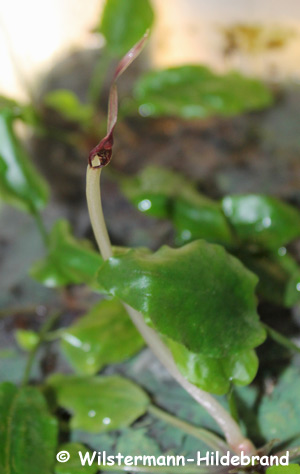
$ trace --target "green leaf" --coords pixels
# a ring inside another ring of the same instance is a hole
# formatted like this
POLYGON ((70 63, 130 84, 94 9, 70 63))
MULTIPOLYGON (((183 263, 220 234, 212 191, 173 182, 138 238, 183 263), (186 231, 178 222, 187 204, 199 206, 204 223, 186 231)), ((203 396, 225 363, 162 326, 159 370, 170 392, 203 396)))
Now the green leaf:
MULTIPOLYGON (((178 173, 158 167, 152 166, 146 168, 138 175, 132 178, 122 178, 121 183, 122 189, 127 198, 140 210, 144 213, 158 217, 171 219, 176 231, 176 243, 180 245, 202 238, 213 243, 220 243, 228 248, 252 271, 258 275, 259 281, 257 292, 263 298, 288 307, 295 305, 300 299, 300 269, 296 262, 287 254, 285 247, 275 247, 276 253, 274 250, 262 253, 253 252, 253 250, 264 250, 266 246, 274 239, 272 247, 280 241, 273 226, 270 232, 270 236, 260 233, 259 238, 264 237, 263 242, 259 241, 251 229, 248 236, 249 242, 240 239, 240 235, 235 235, 234 223, 225 217, 222 205, 201 195, 193 184, 178 173)), ((276 201, 276 205, 281 209, 289 208, 294 213, 289 222, 295 227, 293 219, 298 212, 282 202, 276 201)), ((258 195, 243 196, 245 202, 256 200, 261 201, 262 196, 258 195)), ((282 224, 288 229, 285 219, 278 215, 278 227, 282 224)), ((223 199, 223 207, 229 206, 228 202, 232 197, 223 199)), ((269 222, 268 215, 261 216, 261 222, 269 222)), ((245 216, 251 215, 245 207, 245 216)), ((267 198, 271 203, 273 198, 267 198)))
POLYGON ((296 238, 300 236, 300 212, 295 208, 275 198, 268 196, 251 194, 249 195, 243 195, 227 196, 222 200, 222 204, 225 214, 233 227, 236 235, 242 244, 275 250, 296 238))
MULTIPOLYGON (((67 443, 60 446, 57 452, 63 451, 67 451, 70 455, 69 461, 62 463, 57 461, 55 468, 55 474, 96 474, 98 471, 98 467, 96 464, 89 466, 87 462, 84 467, 81 463, 80 458, 78 453, 81 452, 83 457, 83 459, 87 452, 91 452, 85 446, 79 443, 67 443)), ((97 462, 97 456, 95 460, 97 462)))
POLYGON ((200 194, 193 183, 184 178, 181 174, 160 167, 150 166, 142 171, 138 176, 131 178, 124 178, 121 183, 123 193, 140 211, 153 216, 161 218, 167 217, 171 219, 177 231, 177 241, 181 244, 201 238, 215 242, 227 244, 231 243, 232 238, 230 229, 219 203, 213 201, 200 194))
POLYGON ((68 410, 72 414, 71 425, 72 429, 80 429, 91 432, 103 432, 122 428, 128 426, 146 412, 149 401, 148 397, 144 391, 132 382, 121 377, 117 376, 99 376, 91 377, 67 376, 58 374, 51 377, 48 382, 55 392, 58 404, 68 410))
POLYGON ((39 341, 39 336, 36 332, 28 330, 18 329, 17 329, 15 333, 16 340, 19 346, 26 351, 30 351, 34 349, 35 348, 39 341))
POLYGON ((4 109, 0 111, 0 193, 3 199, 11 204, 31 213, 35 213, 39 210, 44 207, 48 199, 48 189, 44 180, 35 169, 15 133, 13 128, 14 116, 13 112, 9 109, 4 109))
POLYGON ((146 73, 136 83, 134 89, 134 95, 141 114, 145 116, 178 116, 186 119, 205 118, 212 116, 232 116, 250 110, 255 110, 269 106, 272 102, 272 97, 270 91, 261 81, 244 77, 237 73, 229 73, 223 76, 215 74, 204 66, 192 65, 185 65, 146 73))
POLYGON ((290 464, 287 466, 272 466, 267 468, 266 473, 267 474, 300 474, 300 466, 297 464, 290 464))
POLYGON ((89 125, 92 119, 93 115, 93 107, 90 105, 85 105, 80 103, 77 96, 69 90, 60 89, 49 92, 44 98, 45 105, 55 110, 66 119, 72 121, 77 122, 83 125, 89 125))
POLYGON ((282 442, 289 442, 289 446, 294 445, 298 447, 300 439, 300 429, 299 425, 300 413, 299 395, 300 391, 300 373, 298 368, 292 367, 284 372, 281 376, 271 395, 264 396, 259 407, 259 421, 262 434, 267 442, 273 439, 278 439, 282 442))
POLYGON ((233 240, 229 226, 219 204, 205 197, 198 193, 193 198, 187 199, 177 199, 174 204, 172 219, 176 232, 176 242, 180 245, 199 239, 204 239, 213 243, 219 243, 223 245, 231 245, 233 240))
POLYGON ((64 220, 58 220, 55 224, 49 237, 49 246, 48 255, 42 260, 36 262, 30 271, 30 275, 35 279, 46 286, 51 287, 59 287, 71 284, 79 284, 83 283, 92 285, 97 271, 103 261, 101 256, 95 251, 87 241, 81 241, 77 240, 72 236, 70 226, 68 222, 64 220))
POLYGON ((176 364, 181 372, 188 381, 206 391, 220 395, 227 393, 232 383, 239 385, 247 385, 252 382, 257 372, 258 366, 258 358, 253 350, 243 351, 220 359, 208 357, 203 355, 190 352, 182 345, 168 339, 167 344, 170 348, 176 364))
POLYGON ((255 287, 258 279, 242 265, 238 260, 231 256, 220 246, 209 244, 204 241, 196 241, 177 250, 165 246, 153 254, 145 254, 132 250, 121 256, 111 258, 104 263, 99 272, 98 279, 107 291, 116 296, 152 320, 159 332, 184 345, 191 351, 212 357, 222 357, 255 347, 264 341, 265 333, 259 321, 256 310, 255 287))
POLYGON ((157 166, 148 166, 136 176, 132 177, 123 177, 121 183, 122 191, 129 200, 134 205, 142 212, 157 217, 169 217, 172 211, 173 200, 183 194, 186 196, 193 195, 197 193, 195 186, 180 174, 157 166))
POLYGON ((25 387, 18 390, 15 386, 9 383, 4 383, 0 385, 0 412, 1 416, 0 431, 0 472, 7 474, 52 474, 53 470, 56 450, 57 424, 55 419, 48 413, 48 409, 45 401, 40 392, 35 387, 25 387))
POLYGON ((119 301, 115 300, 103 301, 97 304, 84 316, 72 326, 66 329, 62 335, 62 346, 63 351, 72 365, 78 373, 87 374, 94 374, 106 365, 120 362, 133 355, 143 347, 144 343, 140 335, 131 322, 125 310, 119 301))
POLYGON ((100 26, 95 29, 103 34, 106 40, 106 44, 111 54, 118 56, 124 55, 143 35, 147 29, 151 27, 154 18, 154 14, 149 0, 106 0, 102 16, 100 26))
POLYGON ((259 277, 259 282, 257 287, 257 291, 260 296, 267 300, 286 307, 292 307, 300 301, 300 268, 297 262, 289 255, 284 247, 281 247, 277 253, 269 253, 265 255, 258 255, 247 253, 238 253, 237 255, 244 264, 259 277))

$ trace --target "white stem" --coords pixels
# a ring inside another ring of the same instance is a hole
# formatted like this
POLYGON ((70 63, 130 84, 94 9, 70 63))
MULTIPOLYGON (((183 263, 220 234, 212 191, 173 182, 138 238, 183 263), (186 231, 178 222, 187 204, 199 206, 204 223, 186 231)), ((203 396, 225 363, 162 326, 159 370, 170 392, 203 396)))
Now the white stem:
MULTIPOLYGON (((230 447, 237 453, 244 451, 245 455, 253 453, 255 449, 250 440, 244 437, 238 425, 228 412, 221 406, 213 396, 188 382, 178 369, 175 363, 171 353, 167 347, 162 341, 157 333, 145 323, 143 316, 136 310, 128 305, 123 303, 130 317, 152 351, 169 372, 175 379, 197 402, 203 406, 206 410, 215 420, 222 430, 230 447)), ((87 198, 88 206, 92 227, 101 253, 104 259, 109 259, 112 255, 112 250, 103 215, 100 191, 100 182, 101 168, 93 168, 88 165, 87 176, 87 198)))
POLYGON ((103 214, 101 198, 100 187, 100 180, 101 172, 102 168, 92 168, 89 164, 87 170, 86 193, 88 210, 94 234, 97 243, 102 256, 104 260, 109 259, 113 254, 103 214))

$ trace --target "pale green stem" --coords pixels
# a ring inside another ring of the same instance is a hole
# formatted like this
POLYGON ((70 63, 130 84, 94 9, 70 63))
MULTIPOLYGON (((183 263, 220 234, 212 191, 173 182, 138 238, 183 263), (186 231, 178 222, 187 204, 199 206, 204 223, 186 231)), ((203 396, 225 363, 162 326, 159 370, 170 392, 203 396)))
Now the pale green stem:
POLYGON ((88 209, 94 234, 96 241, 102 256, 104 260, 109 259, 113 255, 111 245, 106 226, 103 214, 100 189, 100 184, 101 168, 93 168, 88 165, 87 174, 87 178, 86 193, 88 209))
POLYGON ((288 338, 284 336, 266 324, 264 324, 264 326, 269 336, 276 342, 284 347, 285 347, 294 352, 300 352, 300 347, 298 346, 292 341, 288 338))
POLYGON ((221 438, 210 431, 193 425, 174 416, 161 409, 154 405, 150 405, 148 409, 149 413, 158 418, 178 428, 187 434, 202 441, 215 451, 225 454, 229 451, 229 447, 221 438))
MULTIPOLYGON (((178 369, 175 363, 171 353, 167 347, 162 341, 157 333, 145 323, 143 316, 137 311, 128 305, 124 303, 126 309, 133 322, 141 334, 152 351, 169 372, 175 379, 214 419, 222 430, 229 445, 235 452, 248 454, 253 453, 255 449, 250 440, 244 437, 237 423, 231 416, 217 401, 213 396, 188 382, 178 369)), ((91 222, 95 237, 101 253, 104 260, 110 258, 113 254, 103 215, 100 190, 100 184, 101 168, 94 168, 89 165, 87 169, 87 177, 86 188, 88 208, 91 222)))

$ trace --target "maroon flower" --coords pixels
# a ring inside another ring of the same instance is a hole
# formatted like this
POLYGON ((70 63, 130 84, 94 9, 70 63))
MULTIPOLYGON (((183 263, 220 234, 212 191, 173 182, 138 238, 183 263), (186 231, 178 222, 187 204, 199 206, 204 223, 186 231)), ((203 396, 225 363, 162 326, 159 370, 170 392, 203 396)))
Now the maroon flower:
POLYGON ((143 37, 129 50, 119 63, 116 69, 110 89, 108 108, 107 131, 106 135, 91 151, 88 158, 89 165, 93 168, 101 168, 109 164, 112 156, 113 138, 113 132, 117 121, 118 113, 118 96, 116 83, 118 79, 134 60, 141 52, 149 35, 149 30, 147 30, 143 37))

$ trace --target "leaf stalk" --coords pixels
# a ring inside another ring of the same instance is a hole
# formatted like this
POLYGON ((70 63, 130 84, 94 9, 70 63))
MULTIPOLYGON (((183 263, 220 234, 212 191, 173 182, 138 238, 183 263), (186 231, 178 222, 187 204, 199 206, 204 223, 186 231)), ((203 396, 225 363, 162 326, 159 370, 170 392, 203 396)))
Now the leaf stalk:
POLYGON ((229 446, 218 436, 210 431, 193 425, 170 414, 154 405, 149 405, 148 412, 154 416, 168 423, 181 430, 187 434, 204 442, 208 446, 214 450, 220 452, 222 456, 222 454, 226 454, 229 450, 229 446))

